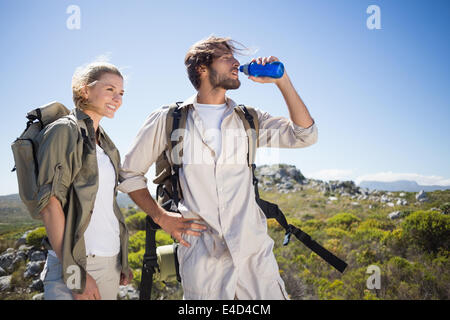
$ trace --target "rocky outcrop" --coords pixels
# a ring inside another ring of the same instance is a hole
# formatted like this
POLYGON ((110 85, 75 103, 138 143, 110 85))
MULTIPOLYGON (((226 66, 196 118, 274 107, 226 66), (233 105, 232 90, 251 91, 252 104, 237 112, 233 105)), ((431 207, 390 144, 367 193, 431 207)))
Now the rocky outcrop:
POLYGON ((416 194, 416 200, 420 202, 425 202, 429 201, 428 197, 425 191, 423 190, 420 191, 420 192, 416 194))
POLYGON ((305 183, 306 179, 296 167, 292 165, 272 165, 271 166, 265 165, 255 168, 255 175, 259 182, 258 187, 266 191, 277 191, 281 193, 295 192, 301 190, 300 186, 305 183))

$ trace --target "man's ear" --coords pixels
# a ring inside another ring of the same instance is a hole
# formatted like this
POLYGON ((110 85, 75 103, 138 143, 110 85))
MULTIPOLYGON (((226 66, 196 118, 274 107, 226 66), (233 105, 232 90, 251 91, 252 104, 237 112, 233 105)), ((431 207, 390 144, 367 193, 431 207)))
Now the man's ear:
POLYGON ((197 67, 197 71, 200 75, 207 72, 207 69, 205 65, 201 65, 197 67))

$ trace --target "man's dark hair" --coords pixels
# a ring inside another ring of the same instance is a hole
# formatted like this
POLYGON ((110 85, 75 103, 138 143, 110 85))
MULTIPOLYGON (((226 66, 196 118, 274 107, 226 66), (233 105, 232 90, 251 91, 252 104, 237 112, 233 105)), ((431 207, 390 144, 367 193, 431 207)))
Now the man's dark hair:
POLYGON ((230 38, 210 36, 208 38, 201 40, 190 47, 185 57, 185 64, 189 79, 197 91, 200 87, 200 75, 197 68, 203 65, 208 69, 215 59, 225 54, 234 54, 239 51, 243 50, 236 45, 243 46, 230 38))

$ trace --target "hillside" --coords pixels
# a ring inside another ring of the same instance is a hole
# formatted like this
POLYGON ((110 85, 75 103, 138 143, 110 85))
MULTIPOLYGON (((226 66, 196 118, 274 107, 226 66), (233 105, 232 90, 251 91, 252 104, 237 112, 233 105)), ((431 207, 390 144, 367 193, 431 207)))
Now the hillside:
POLYGON ((14 194, 12 195, 0 196, 0 235, 6 232, 17 229, 24 229, 40 225, 40 222, 32 219, 29 214, 26 208, 21 201, 18 194, 14 194))
MULTIPOLYGON (((417 193, 413 192, 389 192, 370 190, 356 186, 353 181, 334 181, 326 182, 306 178, 293 166, 259 166, 256 171, 258 179, 261 198, 278 204, 287 217, 289 223, 299 227, 326 248, 348 263, 348 267, 342 275, 313 253, 293 236, 288 246, 283 246, 284 230, 272 219, 268 219, 268 232, 275 242, 274 250, 286 288, 292 299, 433 299, 448 300, 450 296, 450 190, 417 193), (367 288, 369 266, 378 266, 381 272, 380 289, 367 288)), ((145 235, 143 230, 145 214, 131 207, 124 211, 130 231, 130 264, 134 271, 134 289, 139 286, 145 235)), ((153 298, 164 299, 181 299, 182 291, 180 284, 175 282, 155 282, 153 298)), ((15 279, 18 284, 10 288, 17 298, 32 298, 33 289, 22 289, 33 284, 31 279, 22 282, 15 279), (28 295, 19 294, 28 291, 28 295)), ((173 242, 162 230, 157 232, 157 241, 160 246, 173 242)), ((7 233, 0 237, 0 241, 12 240, 20 237, 21 233, 7 233)), ((128 298, 136 298, 136 292, 131 289, 128 298)))
MULTIPOLYGON (((25 206, 21 201, 18 194, 12 194, 8 195, 0 196, 0 235, 6 232, 20 228, 20 229, 34 227, 42 225, 39 221, 32 219, 25 206)), ((128 195, 123 193, 118 193, 117 200, 118 204, 120 208, 126 209, 130 206, 135 206, 134 202, 130 199, 128 195)))
POLYGON ((362 188, 366 188, 370 190, 395 191, 418 192, 422 190, 428 192, 439 190, 445 190, 450 189, 450 186, 430 185, 419 185, 416 181, 402 180, 389 182, 371 181, 363 181, 358 185, 362 188))

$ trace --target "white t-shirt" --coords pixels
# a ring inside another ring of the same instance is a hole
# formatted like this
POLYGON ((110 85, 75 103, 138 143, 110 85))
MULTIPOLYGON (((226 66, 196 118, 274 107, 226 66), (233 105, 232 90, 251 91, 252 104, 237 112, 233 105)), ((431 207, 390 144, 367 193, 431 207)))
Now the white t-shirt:
POLYGON ((217 160, 220 154, 222 144, 221 125, 226 108, 226 104, 200 104, 194 101, 194 106, 202 120, 204 129, 206 134, 205 139, 206 144, 214 150, 215 154, 215 159, 217 160))
POLYGON ((113 205, 115 188, 115 173, 114 168, 109 157, 100 146, 96 145, 99 180, 99 186, 94 205, 94 207, 90 222, 84 234, 86 250, 86 254, 89 254, 108 257, 114 256, 120 252, 120 230, 118 220, 114 213, 113 205))

